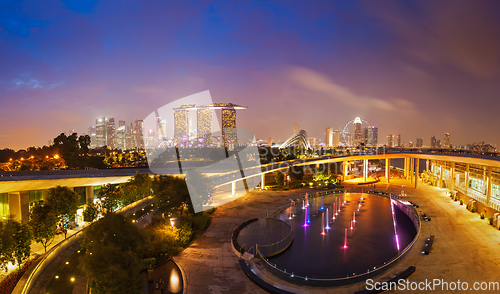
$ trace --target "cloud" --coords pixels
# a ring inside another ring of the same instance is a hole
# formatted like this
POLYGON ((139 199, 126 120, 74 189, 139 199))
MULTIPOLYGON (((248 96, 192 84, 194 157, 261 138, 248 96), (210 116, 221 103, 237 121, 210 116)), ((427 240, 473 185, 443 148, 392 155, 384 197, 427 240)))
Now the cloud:
POLYGON ((38 79, 33 77, 31 77, 32 73, 22 73, 21 75, 20 73, 20 78, 16 78, 11 81, 10 85, 9 90, 14 90, 19 88, 40 89, 48 89, 50 90, 60 86, 64 85, 65 81, 60 81, 44 86, 44 81, 38 79))
POLYGON ((324 74, 302 67, 291 67, 289 70, 289 76, 291 80, 300 86, 308 90, 322 93, 335 100, 348 106, 359 108, 372 108, 379 110, 391 111, 396 110, 412 109, 416 106, 411 102, 400 98, 394 99, 382 99, 374 97, 357 94, 352 90, 346 87, 337 84, 324 74))
POLYGON ((408 56, 424 64, 440 67, 451 67, 479 77, 489 77, 497 74, 500 63, 500 33, 498 19, 491 5, 480 5, 473 1, 419 1, 407 6, 399 1, 371 2, 367 1, 365 4, 367 13, 381 20, 388 31, 392 33, 397 37, 396 42, 408 56))

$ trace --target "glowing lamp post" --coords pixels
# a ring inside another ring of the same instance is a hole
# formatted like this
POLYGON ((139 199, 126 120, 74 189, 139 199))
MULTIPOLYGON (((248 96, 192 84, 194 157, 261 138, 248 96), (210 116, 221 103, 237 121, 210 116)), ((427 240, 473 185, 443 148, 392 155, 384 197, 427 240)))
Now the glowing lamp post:
POLYGON ((171 219, 170 217, 170 222, 173 229, 175 226, 175 222, 173 222, 177 219, 173 217, 171 219))

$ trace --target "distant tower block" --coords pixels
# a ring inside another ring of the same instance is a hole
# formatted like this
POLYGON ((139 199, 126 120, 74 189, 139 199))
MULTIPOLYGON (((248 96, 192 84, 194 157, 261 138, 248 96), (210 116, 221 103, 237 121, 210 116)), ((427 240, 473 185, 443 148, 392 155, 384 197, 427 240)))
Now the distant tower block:
POLYGON ((299 124, 294 124, 293 127, 293 134, 291 135, 295 134, 300 131, 299 124))
POLYGON ((233 108, 223 108, 222 111, 222 132, 224 144, 227 148, 229 142, 233 142, 237 141, 236 122, 236 110, 233 108))

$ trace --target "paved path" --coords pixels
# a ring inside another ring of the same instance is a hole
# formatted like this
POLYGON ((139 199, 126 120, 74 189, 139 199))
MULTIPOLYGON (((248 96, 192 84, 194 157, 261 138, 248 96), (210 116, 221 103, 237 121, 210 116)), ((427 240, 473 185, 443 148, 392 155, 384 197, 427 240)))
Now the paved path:
MULTIPOLYGON (((407 199, 419 205, 418 213, 426 213, 433 220, 429 222, 422 222, 421 234, 412 252, 401 262, 392 269, 374 280, 379 281, 387 281, 411 265, 416 266, 416 271, 407 279, 411 282, 425 282, 425 280, 442 279, 446 282, 467 282, 470 288, 476 282, 500 282, 500 232, 488 224, 486 220, 480 220, 479 214, 473 214, 446 195, 447 190, 425 185, 420 182, 418 190, 412 189, 409 180, 398 180, 391 181, 391 185, 377 184, 377 190, 383 190, 400 195, 403 183, 407 199), (432 252, 428 255, 419 254, 424 242, 431 234, 435 236, 432 252)), ((289 199, 311 191, 305 189, 283 192, 272 192, 254 191, 243 197, 218 208, 214 214, 212 224, 205 234, 176 258, 187 274, 187 293, 265 293, 247 278, 238 265, 238 259, 230 247, 230 238, 233 230, 241 223, 252 218, 265 216, 266 211, 270 211, 288 203, 289 199)), ((365 282, 348 287, 332 288, 315 288, 294 285, 278 279, 257 263, 256 268, 263 279, 284 289, 298 293, 352 293, 365 288, 365 282)), ((440 287, 434 291, 423 291, 427 293, 455 293, 451 291, 442 291, 440 287)), ((495 293, 495 291, 477 291, 477 293, 495 293)), ((406 291, 397 291, 398 294, 406 291)), ((359 188, 356 184, 353 188, 359 188)))

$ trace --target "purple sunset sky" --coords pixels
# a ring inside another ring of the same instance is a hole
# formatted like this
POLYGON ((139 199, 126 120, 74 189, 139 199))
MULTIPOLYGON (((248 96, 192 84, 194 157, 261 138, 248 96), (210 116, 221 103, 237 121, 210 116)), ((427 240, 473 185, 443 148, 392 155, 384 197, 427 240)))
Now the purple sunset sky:
POLYGON ((425 145, 429 145, 432 134, 442 140, 444 132, 450 132, 452 144, 464 144, 482 141, 500 146, 498 126, 500 83, 500 1, 230 1, 63 1, 48 0, 44 1, 0 1, 0 148, 16 149, 45 145, 60 133, 73 129, 82 134, 99 117, 115 117, 116 121, 142 119, 159 107, 180 98, 209 89, 214 101, 246 105, 250 109, 238 111, 238 126, 252 130, 259 139, 284 140, 292 134, 292 124, 297 123, 312 136, 323 140, 326 127, 341 129, 346 122, 358 116, 379 127, 379 143, 386 143, 386 134, 401 134, 404 144, 423 136, 425 145))

